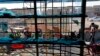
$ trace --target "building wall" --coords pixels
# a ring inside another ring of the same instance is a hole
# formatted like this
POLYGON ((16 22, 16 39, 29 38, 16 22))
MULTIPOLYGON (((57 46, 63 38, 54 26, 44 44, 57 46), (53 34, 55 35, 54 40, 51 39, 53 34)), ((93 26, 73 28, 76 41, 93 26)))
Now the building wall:
POLYGON ((12 11, 13 11, 19 15, 23 15, 30 14, 34 14, 34 9, 12 9, 12 11))
POLYGON ((94 13, 98 16, 100 16, 100 5, 97 5, 93 6, 94 13))
POLYGON ((86 15, 90 16, 88 17, 93 17, 94 15, 94 11, 93 7, 86 7, 86 15))

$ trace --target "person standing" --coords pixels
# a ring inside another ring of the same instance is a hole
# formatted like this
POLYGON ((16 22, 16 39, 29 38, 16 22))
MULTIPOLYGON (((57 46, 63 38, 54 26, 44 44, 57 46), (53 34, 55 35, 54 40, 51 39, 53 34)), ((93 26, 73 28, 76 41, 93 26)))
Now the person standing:
POLYGON ((37 33, 38 31, 38 37, 42 37, 42 30, 40 29, 38 29, 37 33))
POLYGON ((90 27, 91 31, 91 32, 95 32, 98 28, 99 26, 96 24, 95 23, 91 23, 90 27))
POLYGON ((25 38, 27 38, 31 37, 31 32, 29 32, 29 28, 25 28, 24 32, 25 38))
POLYGON ((99 27, 97 24, 93 23, 91 23, 90 28, 90 41, 91 39, 94 44, 95 40, 94 37, 95 35, 95 34, 99 27))

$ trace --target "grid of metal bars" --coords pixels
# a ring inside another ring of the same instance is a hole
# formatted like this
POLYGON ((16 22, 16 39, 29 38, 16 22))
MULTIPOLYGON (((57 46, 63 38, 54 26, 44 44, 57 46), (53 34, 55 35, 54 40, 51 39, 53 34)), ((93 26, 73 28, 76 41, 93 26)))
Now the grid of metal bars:
MULTIPOLYGON (((82 15, 84 15, 84 16, 82 16, 82 20, 81 20, 82 23, 81 24, 82 25, 81 27, 82 27, 82 32, 84 32, 84 29, 83 28, 84 28, 84 23, 85 23, 85 14, 84 14, 85 13, 83 9, 82 12, 83 14, 82 15), (84 22, 83 22, 84 21, 84 22)), ((81 48, 80 48, 80 56, 83 56, 83 50, 84 49, 83 46, 85 46, 83 44, 80 46, 81 48)), ((82 37, 82 42, 84 40, 84 33, 82 33, 81 37, 82 37)), ((85 3, 86 1, 81 1, 84 2, 82 3, 83 6, 82 6, 82 9, 84 8, 85 9, 84 7, 85 5, 83 3, 85 3)), ((62 20, 61 20, 62 18, 60 17, 60 27, 61 27, 62 22, 61 22, 62 20)), ((36 17, 36 21, 35 22, 36 24, 38 24, 37 21, 38 18, 36 17)), ((37 48, 37 55, 39 55, 39 53, 38 53, 38 48, 37 48)), ((52 9, 53 9, 53 2, 52 2, 52 9)), ((63 47, 60 45, 60 50, 62 49, 61 47, 63 47)), ((53 10, 51 11, 53 16, 53 10)), ((54 23, 53 23, 53 21, 52 21, 52 27, 54 23)), ((62 13, 60 12, 60 15, 62 15, 62 13)), ((60 28, 60 33, 61 33, 61 28, 60 28)), ((61 51, 60 51, 60 56, 61 56, 61 51)), ((34 3, 34 5, 37 5, 34 3)), ((61 9, 61 11, 63 10, 61 9)), ((37 36, 39 36, 36 34, 37 36)), ((46 9, 45 12, 46 12, 46 9)), ((47 24, 49 24, 47 23, 47 24)), ((71 27, 72 28, 72 26, 71 27)), ((37 46, 38 47, 38 45, 37 46)), ((70 50, 71 51, 71 49, 70 50)), ((71 56, 71 54, 70 55, 71 56)), ((52 0, 53 1, 53 0, 52 0)), ((36 2, 36 1, 35 2, 36 2)), ((61 1, 62 2, 62 1, 61 1)), ((73 3, 73 2, 72 2, 73 3)), ((46 5, 45 5, 46 6, 46 5)), ((34 7, 35 8, 35 7, 34 7)), ((72 7, 73 8, 73 7, 72 7)), ((73 13, 73 12, 72 13, 73 13)), ((35 15, 36 16, 36 15, 35 15)), ((81 16, 80 16, 81 17, 81 16)), ((52 17, 53 18, 53 17, 52 17)), ((52 19, 53 20, 53 19, 52 19)), ((66 24, 66 23, 65 23, 66 24)), ((37 26, 36 26, 37 27, 37 26)), ((71 48, 71 47, 70 47, 71 48)), ((54 55, 54 54, 53 54, 54 55)))
MULTIPOLYGON (((44 54, 46 56, 50 56, 48 55, 55 56, 74 56, 72 55, 84 56, 84 43, 83 45, 84 40, 84 36, 85 20, 85 12, 86 4, 86 0, 81 0, 81 6, 74 6, 74 2, 73 1, 75 0, 72 0, 72 7, 71 5, 72 12, 68 13, 65 11, 64 10, 65 7, 62 7, 63 5, 63 0, 60 0, 61 8, 60 6, 60 11, 58 10, 58 11, 55 10, 54 12, 53 8, 54 9, 58 9, 55 7, 52 6, 54 6, 54 2, 53 1, 55 0, 52 0, 51 4, 52 4, 50 13, 52 14, 48 15, 47 13, 47 9, 50 7, 47 7, 47 3, 48 5, 47 1, 43 1, 42 0, 38 1, 35 0, 29 4, 31 9, 34 9, 34 15, 25 15, 23 17, 23 15, 19 16, 21 15, 15 16, 6 16, 8 17, 1 16, 1 18, 21 18, 25 20, 27 20, 27 18, 29 19, 33 19, 34 22, 32 23, 29 22, 29 23, 25 23, 25 21, 21 24, 24 24, 24 26, 27 24, 27 25, 30 24, 35 26, 35 31, 29 33, 34 33, 35 35, 35 39, 37 40, 41 37, 45 37, 42 39, 44 39, 48 40, 52 38, 53 39, 57 38, 60 39, 64 38, 64 39, 68 40, 68 38, 64 37, 62 37, 62 35, 67 36, 68 36, 72 33, 71 32, 75 31, 73 30, 73 26, 74 22, 73 24, 74 17, 79 18, 81 21, 81 23, 78 23, 82 25, 80 27, 81 31, 80 42, 82 42, 81 45, 75 45, 75 46, 70 44, 70 45, 59 44, 49 43, 51 44, 46 43, 44 44, 36 42, 37 43, 33 44, 31 43, 32 46, 37 46, 35 47, 36 49, 35 51, 37 52, 32 51, 37 54, 35 54, 33 55, 40 56, 42 55, 40 54, 44 54), (37 2, 40 2, 40 12, 43 8, 44 12, 44 13, 40 15, 38 15, 38 11, 37 2), (74 7, 80 7, 81 9, 81 13, 77 14, 78 13, 74 14, 74 7), (39 36, 39 34, 38 30, 41 29, 42 28, 46 28, 41 30, 43 30, 42 32, 42 36, 39 36), (72 51, 75 50, 73 49, 78 50, 78 53, 72 51), (43 5, 42 6, 44 6, 45 7, 41 7, 41 5, 42 2, 45 4, 43 5), (55 35, 57 34, 60 35, 56 37, 53 35, 55 35), (54 14, 54 13, 56 11, 58 13, 56 14, 54 14), (47 36, 43 36, 46 34, 47 34, 47 36), (34 5, 34 7, 31 6, 34 5), (72 20, 71 21, 71 22, 68 21, 72 20), (49 37, 48 35, 49 33, 49 37), (40 28, 39 27, 40 25, 40 28), (52 29, 49 29, 50 28, 52 29), (66 29, 67 28, 69 29, 66 29)), ((22 14, 25 14, 26 11, 24 9, 23 7, 23 9, 24 13, 22 14)), ((72 35, 69 39, 74 39, 73 38, 72 35)), ((15 23, 19 25, 22 23, 15 23)), ((23 2, 23 6, 25 5, 23 2)), ((75 40, 79 40, 77 39, 75 38, 75 40)), ((28 44, 30 43, 26 43, 26 45, 28 44)), ((8 51, 9 53, 9 48, 8 51)), ((13 24, 12 22, 11 24, 13 24)))

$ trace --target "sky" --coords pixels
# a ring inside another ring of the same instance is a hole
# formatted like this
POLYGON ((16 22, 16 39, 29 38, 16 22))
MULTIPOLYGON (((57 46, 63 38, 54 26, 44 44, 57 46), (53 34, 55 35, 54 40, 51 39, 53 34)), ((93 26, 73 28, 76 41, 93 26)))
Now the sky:
MULTIPOLYGON (((23 4, 23 3, 5 3, 3 4, 4 3, 0 4, 0 8, 5 8, 10 9, 23 8, 23 4)), ((31 7, 29 5, 31 4, 27 3, 25 4, 24 5, 24 7, 31 7)))
MULTIPOLYGON (((23 3, 0 3, 0 8, 15 9, 18 8, 23 8, 23 3)), ((100 1, 95 1, 91 2, 87 2, 87 6, 89 6, 100 5, 100 1)), ((65 6, 69 6, 72 5, 72 2, 69 2, 65 3, 65 1, 63 5, 65 6)), ((54 7, 60 7, 61 5, 61 3, 56 3, 55 2, 54 7)), ((79 2, 77 2, 73 5, 76 6, 81 6, 81 3, 79 2)), ((30 7, 30 3, 26 3, 26 5, 24 2, 24 7, 30 7)), ((52 3, 47 3, 48 8, 49 7, 52 7, 52 3)), ((45 5, 39 3, 38 2, 37 7, 40 7, 40 5, 43 6, 45 5)), ((33 3, 31 3, 31 7, 34 7, 33 3)))

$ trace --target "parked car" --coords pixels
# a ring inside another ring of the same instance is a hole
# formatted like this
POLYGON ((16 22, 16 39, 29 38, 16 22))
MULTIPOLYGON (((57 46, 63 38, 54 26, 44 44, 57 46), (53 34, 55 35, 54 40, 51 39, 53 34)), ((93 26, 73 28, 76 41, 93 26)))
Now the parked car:
POLYGON ((100 21, 100 17, 91 17, 93 18, 89 18, 89 21, 100 21))

